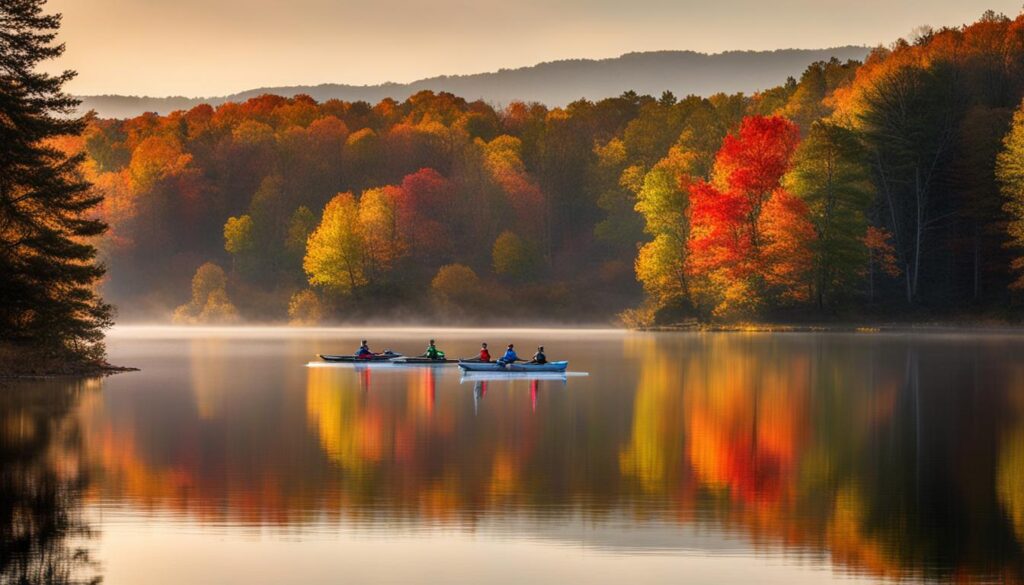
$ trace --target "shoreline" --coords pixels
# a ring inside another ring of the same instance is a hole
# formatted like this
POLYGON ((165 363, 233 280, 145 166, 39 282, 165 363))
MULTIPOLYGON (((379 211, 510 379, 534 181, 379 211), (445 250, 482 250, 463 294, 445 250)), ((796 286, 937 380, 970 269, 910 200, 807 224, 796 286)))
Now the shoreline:
POLYGON ((914 322, 892 322, 880 323, 876 322, 854 323, 800 323, 770 322, 768 323, 684 323, 639 327, 631 330, 650 332, 696 332, 767 333, 952 333, 956 332, 973 333, 1024 333, 1024 326, 1010 323, 914 322))
POLYGON ((11 366, 11 361, 0 365, 0 384, 7 381, 53 379, 58 378, 91 378, 106 377, 122 373, 140 371, 139 367, 117 366, 105 362, 98 364, 70 364, 50 365, 37 362, 33 363, 23 363, 19 366, 11 366))
POLYGON ((117 366, 106 366, 99 368, 92 368, 75 371, 51 372, 0 373, 0 386, 3 382, 23 380, 39 380, 63 378, 91 378, 108 377, 117 374, 142 371, 140 368, 117 366))

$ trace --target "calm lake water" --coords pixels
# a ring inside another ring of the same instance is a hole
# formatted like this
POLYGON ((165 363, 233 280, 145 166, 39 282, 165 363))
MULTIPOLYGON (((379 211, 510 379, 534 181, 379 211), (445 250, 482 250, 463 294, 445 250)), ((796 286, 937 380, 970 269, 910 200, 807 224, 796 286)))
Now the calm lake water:
POLYGON ((109 339, 111 360, 143 371, 96 380, 19 382, 0 389, 0 583, 70 581, 100 576, 109 584, 341 583, 787 583, 908 581, 1019 582, 1024 578, 1024 337, 999 334, 653 334, 610 331, 468 331, 119 328, 109 339), (497 348, 512 340, 524 350, 543 342, 550 358, 568 359, 573 373, 563 379, 465 380, 456 367, 307 367, 316 353, 351 353, 365 336, 374 348, 420 353, 431 335, 450 356, 470 355, 484 339, 497 348))

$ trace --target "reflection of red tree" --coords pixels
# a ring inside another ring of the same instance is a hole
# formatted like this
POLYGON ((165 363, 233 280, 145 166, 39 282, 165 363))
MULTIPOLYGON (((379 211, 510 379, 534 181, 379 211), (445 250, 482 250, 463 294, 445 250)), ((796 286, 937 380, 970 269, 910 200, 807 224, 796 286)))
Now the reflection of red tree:
POLYGON ((798 355, 779 363, 748 354, 711 351, 706 363, 693 362, 687 376, 687 404, 690 459, 698 478, 711 487, 727 488, 733 496, 745 502, 769 505, 791 496, 796 488, 798 458, 811 434, 806 410, 810 379, 810 361, 806 355, 798 355))

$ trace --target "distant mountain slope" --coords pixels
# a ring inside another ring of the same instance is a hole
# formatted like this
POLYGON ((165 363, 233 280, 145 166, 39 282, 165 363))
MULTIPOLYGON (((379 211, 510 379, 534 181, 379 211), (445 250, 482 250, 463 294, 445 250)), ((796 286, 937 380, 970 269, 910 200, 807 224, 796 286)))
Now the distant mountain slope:
POLYGON ((393 83, 365 86, 336 84, 260 88, 220 97, 200 98, 173 97, 159 98, 114 95, 82 96, 82 111, 95 110, 102 117, 132 117, 148 111, 164 114, 204 103, 216 105, 229 101, 242 101, 266 93, 288 96, 307 94, 320 102, 334 98, 349 101, 362 100, 374 103, 386 97, 402 100, 421 90, 447 91, 471 100, 480 99, 499 105, 518 100, 562 106, 581 97, 594 100, 618 95, 628 90, 655 96, 668 89, 678 96, 741 92, 750 93, 779 85, 789 76, 797 77, 810 63, 831 58, 862 60, 870 50, 866 47, 846 46, 820 50, 790 49, 771 51, 733 51, 716 54, 706 54, 689 51, 665 51, 629 53, 616 58, 561 60, 515 69, 503 69, 496 72, 466 75, 433 77, 406 84, 393 83))

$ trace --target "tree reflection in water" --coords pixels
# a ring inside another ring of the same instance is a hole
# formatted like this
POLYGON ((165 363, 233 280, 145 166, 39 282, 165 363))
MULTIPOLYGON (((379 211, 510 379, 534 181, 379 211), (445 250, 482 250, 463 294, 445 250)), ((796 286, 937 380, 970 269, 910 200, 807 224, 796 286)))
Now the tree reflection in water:
MULTIPOLYGON (((837 572, 895 581, 1024 582, 1024 365, 1000 338, 966 340, 938 336, 724 335, 632 335, 591 347, 597 358, 574 361, 592 375, 572 381, 462 381, 458 372, 443 369, 297 368, 286 360, 253 363, 251 347, 194 352, 191 367, 109 380, 102 400, 84 399, 74 407, 90 469, 97 470, 89 494, 140 511, 153 510, 220 528, 276 526, 287 532, 305 528, 381 528, 395 534, 434 525, 471 532, 497 528, 532 538, 580 519, 608 544, 627 550, 672 550, 694 528, 736 537, 761 553, 796 559, 825 559, 837 572), (647 530, 651 539, 639 546, 622 526, 647 530), (192 378, 192 392, 183 391, 181 377, 192 378)), ((33 419, 30 407, 2 408, 5 432, 45 424, 50 436, 33 440, 77 454, 77 425, 50 411, 33 419)), ((5 437, 5 481, 12 449, 77 498, 83 478, 65 472, 49 448, 36 453, 5 437)))
POLYGON ((86 546, 93 533, 82 517, 82 495, 88 480, 83 463, 80 432, 74 410, 82 394, 99 382, 58 380, 15 385, 0 388, 0 585, 99 583, 101 578, 86 546))

